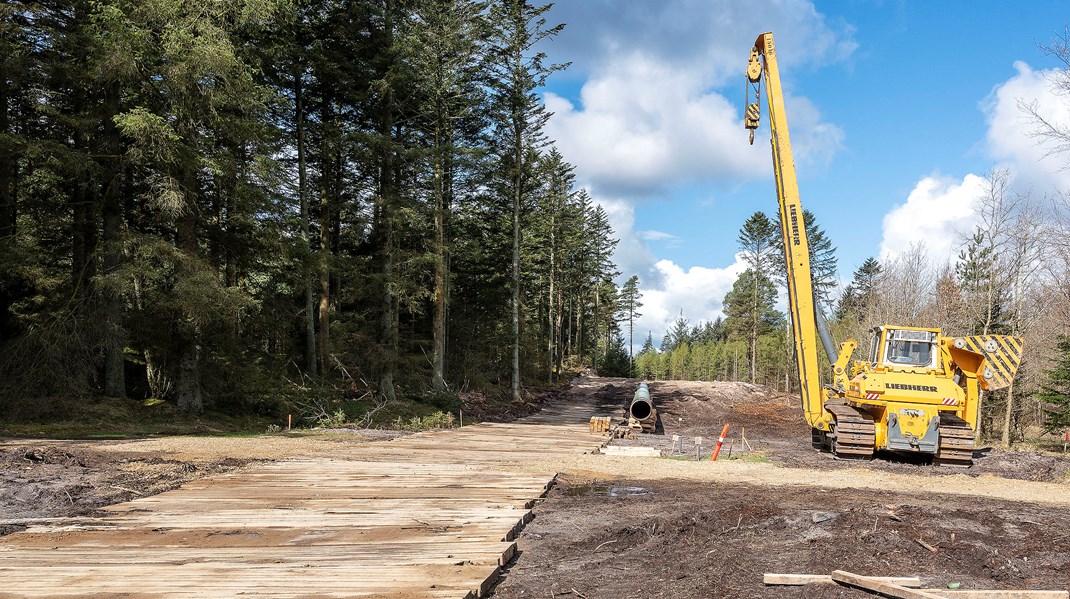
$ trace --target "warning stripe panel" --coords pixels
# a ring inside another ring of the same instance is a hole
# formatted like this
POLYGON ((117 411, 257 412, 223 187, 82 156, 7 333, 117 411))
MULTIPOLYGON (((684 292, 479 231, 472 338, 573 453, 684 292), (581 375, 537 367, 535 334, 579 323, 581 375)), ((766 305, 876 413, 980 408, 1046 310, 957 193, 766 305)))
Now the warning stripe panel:
MULTIPOLYGON (((1017 356, 1017 352, 1012 352, 1008 349, 1006 344, 1000 340, 1000 336, 991 336, 991 340, 995 345, 997 350, 993 352, 989 352, 991 357, 997 361, 1004 372, 1012 378, 1016 369, 1017 363, 1013 367, 1008 363, 1008 359, 1012 356, 1017 356)), ((986 339, 986 347, 989 342, 986 339)))
POLYGON ((1011 384, 1021 362, 1021 352, 1022 342, 1021 338, 1007 335, 977 335, 962 337, 966 349, 975 353, 983 355, 985 359, 981 374, 985 381, 987 388, 991 390, 1003 388, 1011 384))

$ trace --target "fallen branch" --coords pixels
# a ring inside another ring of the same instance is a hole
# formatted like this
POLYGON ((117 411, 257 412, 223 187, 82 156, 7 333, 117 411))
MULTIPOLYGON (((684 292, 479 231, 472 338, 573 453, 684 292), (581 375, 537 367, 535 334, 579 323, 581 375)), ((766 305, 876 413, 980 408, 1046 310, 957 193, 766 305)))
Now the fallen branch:
POLYGON ((938 549, 919 538, 914 541, 934 554, 938 552, 938 549))
MULTIPOLYGON (((110 488, 125 492, 128 492, 138 496, 144 496, 144 494, 135 490, 124 487, 113 485, 111 485, 110 488)), ((73 499, 72 502, 73 504, 73 499)))

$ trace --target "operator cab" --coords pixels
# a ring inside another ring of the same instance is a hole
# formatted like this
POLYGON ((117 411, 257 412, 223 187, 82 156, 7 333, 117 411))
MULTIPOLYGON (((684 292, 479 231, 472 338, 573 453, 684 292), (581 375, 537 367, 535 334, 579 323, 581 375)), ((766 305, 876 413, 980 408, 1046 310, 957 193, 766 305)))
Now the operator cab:
POLYGON ((872 330, 873 334, 871 343, 870 360, 873 365, 896 369, 914 369, 919 368, 936 369, 938 356, 937 346, 939 334, 939 329, 896 328, 892 327, 877 327, 872 330))

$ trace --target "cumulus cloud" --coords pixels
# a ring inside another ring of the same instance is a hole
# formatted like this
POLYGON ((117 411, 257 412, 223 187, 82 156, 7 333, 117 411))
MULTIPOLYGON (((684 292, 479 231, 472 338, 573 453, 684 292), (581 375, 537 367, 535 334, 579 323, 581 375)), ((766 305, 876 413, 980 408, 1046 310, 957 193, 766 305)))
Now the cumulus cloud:
POLYGON ((595 198, 596 202, 605 209, 615 234, 620 241, 616 250, 615 259, 624 279, 634 274, 639 276, 643 306, 640 310, 642 315, 635 324, 635 343, 640 345, 648 333, 653 334, 656 346, 681 311, 692 324, 722 316, 722 300, 746 266, 737 254, 731 264, 719 266, 693 266, 686 269, 670 260, 657 258, 643 240, 675 240, 676 236, 660 231, 634 231, 635 215, 632 203, 615 199, 595 198))
POLYGON ((853 28, 844 23, 832 22, 817 11, 810 0, 657 0, 571 0, 556 3, 547 17, 554 23, 565 22, 567 27, 547 49, 558 62, 573 61, 573 70, 584 74, 601 69, 617 60, 622 48, 639 49, 653 60, 702 73, 705 85, 722 85, 741 73, 754 40, 762 32, 775 31, 778 46, 792 50, 779 55, 780 62, 790 69, 805 65, 818 66, 840 61, 850 56, 857 46, 853 38, 853 28))
POLYGON ((909 250, 912 245, 924 244, 934 262, 952 261, 962 234, 968 234, 977 220, 975 209, 983 195, 986 184, 983 178, 969 173, 960 181, 944 177, 930 176, 921 179, 908 196, 905 203, 896 206, 883 218, 883 237, 879 256, 882 262, 892 259, 909 250))
POLYGON ((1025 62, 1015 62, 1016 74, 1005 82, 995 87, 982 104, 988 123, 986 139, 988 149, 993 158, 1008 163, 1021 180, 1037 185, 1045 192, 1053 188, 1064 190, 1070 188, 1070 156, 1049 154, 1052 148, 1036 136, 1037 127, 1022 108, 1032 107, 1049 122, 1062 127, 1070 127, 1070 99, 1053 87, 1051 79, 1053 71, 1034 70, 1025 62))
MULTIPOLYGON (((659 197, 679 185, 696 182, 729 184, 769 174, 769 147, 764 143, 749 144, 742 124, 741 105, 703 87, 701 72, 682 69, 641 54, 619 58, 607 71, 594 76, 581 87, 579 106, 551 92, 545 96, 546 107, 553 113, 546 130, 566 157, 576 165, 578 175, 599 192, 635 198, 659 197)), ((791 96, 787 99, 792 125, 793 145, 800 162, 826 162, 843 147, 844 132, 838 126, 823 121, 817 108, 807 98, 791 96)))
POLYGON ((681 312, 693 324, 703 321, 711 321, 722 315, 722 301, 738 277, 747 267, 738 254, 733 263, 723 267, 712 267, 694 266, 686 270, 669 260, 658 260, 654 266, 659 275, 659 285, 652 286, 641 285, 643 307, 635 329, 636 343, 640 344, 648 333, 652 333, 656 345, 660 343, 661 338, 681 312))
MULTIPOLYGON (((749 50, 758 33, 776 31, 780 64, 788 69, 818 67, 847 59, 855 49, 851 27, 829 21, 807 0, 756 0, 746 3, 729 0, 584 0, 556 3, 547 17, 551 25, 564 21, 568 27, 545 48, 553 62, 575 61, 570 69, 553 77, 564 85, 543 98, 552 115, 545 132, 576 170, 577 180, 605 210, 619 242, 614 258, 625 279, 635 273, 640 277, 644 306, 637 338, 652 332, 658 341, 681 310, 694 323, 720 315, 721 301, 744 266, 740 262, 685 266, 657 257, 648 244, 666 247, 688 243, 669 231, 635 230, 635 202, 671 198, 700 186, 729 189, 747 180, 771 175, 768 140, 749 146, 742 122, 742 77, 749 50)), ((809 99, 787 93, 786 98, 797 162, 823 164, 844 146, 843 130, 825 120, 809 99)))
MULTIPOLYGON (((1014 64, 1015 75, 996 86, 980 105, 988 121, 984 143, 987 154, 1009 168, 1013 176, 1011 186, 1023 191, 1032 190, 1042 194, 1070 189, 1070 156, 1051 154, 1051 147, 1036 136, 1037 126, 1023 108, 1031 107, 1051 123, 1061 127, 1070 127, 1070 98, 1053 86, 1052 78, 1056 71, 1037 70, 1020 61, 1014 64)), ((968 174, 960 181, 944 177, 930 176, 919 180, 905 202, 894 207, 884 218, 880 256, 883 261, 899 255, 915 244, 924 243, 934 261, 954 260, 963 235, 968 234, 978 220, 976 210, 986 187, 985 179, 975 174, 968 174)))

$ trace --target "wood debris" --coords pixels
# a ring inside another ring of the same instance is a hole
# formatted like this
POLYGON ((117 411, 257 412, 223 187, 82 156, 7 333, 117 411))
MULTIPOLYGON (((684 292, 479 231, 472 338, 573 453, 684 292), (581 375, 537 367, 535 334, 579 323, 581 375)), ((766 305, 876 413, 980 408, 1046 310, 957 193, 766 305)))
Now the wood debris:
POLYGON ((1031 590, 1009 589, 1005 590, 922 588, 920 579, 915 577, 882 577, 864 576, 836 569, 831 575, 772 573, 766 573, 763 578, 764 584, 798 586, 810 584, 826 584, 835 583, 865 590, 877 595, 902 599, 1070 599, 1070 593, 1062 590, 1031 590))

